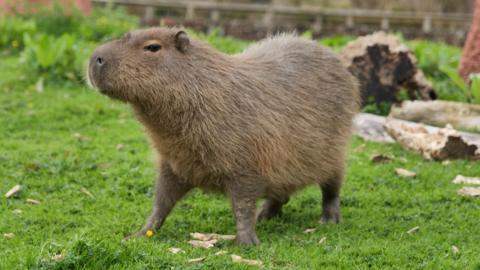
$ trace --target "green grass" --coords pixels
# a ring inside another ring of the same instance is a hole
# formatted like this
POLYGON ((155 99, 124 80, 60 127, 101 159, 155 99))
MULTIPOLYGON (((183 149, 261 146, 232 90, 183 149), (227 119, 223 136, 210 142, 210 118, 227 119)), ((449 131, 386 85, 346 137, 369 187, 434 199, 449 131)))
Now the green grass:
POLYGON ((297 194, 285 208, 283 217, 258 224, 257 231, 262 244, 256 247, 238 247, 227 241, 210 250, 191 248, 187 242, 190 232, 210 232, 234 234, 234 223, 228 201, 220 195, 195 191, 178 204, 159 233, 152 238, 121 242, 124 236, 140 228, 150 211, 155 173, 150 148, 140 126, 126 105, 112 101, 80 85, 47 85, 42 93, 25 83, 29 76, 18 71, 18 57, 3 56, 0 65, 0 194, 4 193, 17 183, 27 188, 16 199, 0 199, 0 233, 15 233, 15 238, 8 240, 0 235, 0 269, 248 269, 253 267, 232 263, 229 256, 213 256, 215 252, 222 250, 250 259, 262 260, 268 269, 480 269, 480 199, 461 198, 455 193, 460 187, 450 183, 456 174, 480 175, 478 163, 454 160, 450 165, 424 161, 420 156, 406 152, 399 146, 366 142, 358 138, 352 139, 348 161, 348 174, 343 191, 342 206, 344 222, 338 225, 322 225, 318 223, 321 209, 319 188, 311 187, 297 194), (375 154, 395 155, 395 162, 373 165, 369 158, 375 154), (400 178, 392 172, 397 166, 418 172, 416 179, 400 178), (188 264, 187 259, 208 256, 202 264, 188 264), (169 246, 182 248, 186 253, 174 255, 168 251, 169 246), (80 191, 83 186, 95 195, 94 200, 80 191), (39 205, 27 204, 27 197, 41 201, 39 205), (416 226, 420 227, 418 232, 410 235, 405 232, 416 226), (313 234, 303 234, 306 228, 318 228, 313 234), (57 262, 50 258, 63 253, 64 259, 57 262), (460 253, 452 253, 452 245, 458 246, 460 253), (328 239, 322 244, 317 243, 323 236, 328 239), (117 144, 124 144, 123 149, 117 150, 117 144), (23 213, 14 213, 19 208, 23 213))

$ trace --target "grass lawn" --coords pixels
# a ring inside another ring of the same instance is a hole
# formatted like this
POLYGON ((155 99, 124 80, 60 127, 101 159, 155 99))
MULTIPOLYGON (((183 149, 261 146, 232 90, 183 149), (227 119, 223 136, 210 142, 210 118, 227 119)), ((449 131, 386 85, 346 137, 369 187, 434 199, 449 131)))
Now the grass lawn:
POLYGON ((458 197, 455 191, 461 187, 450 183, 457 174, 480 177, 480 166, 475 162, 453 161, 448 165, 424 161, 418 156, 407 152, 397 145, 388 145, 366 142, 359 138, 352 138, 348 163, 348 175, 343 189, 342 206, 344 221, 338 225, 322 225, 318 223, 321 209, 321 195, 318 188, 312 187, 298 193, 285 207, 283 216, 257 225, 257 233, 262 243, 256 247, 237 247, 231 242, 221 242, 219 246, 209 250, 193 248, 187 243, 190 232, 210 232, 234 234, 234 222, 228 201, 220 195, 194 191, 176 207, 159 233, 152 238, 121 242, 124 236, 140 228, 150 211, 155 173, 150 148, 140 126, 126 105, 112 101, 82 86, 49 86, 39 93, 34 87, 26 86, 18 69, 18 57, 3 56, 0 62, 0 186, 0 233, 15 233, 13 239, 0 238, 0 269, 247 269, 255 267, 232 263, 230 254, 263 261, 266 269, 480 269, 480 199, 458 197), (395 161, 385 164, 371 164, 370 156, 381 153, 396 156, 395 161), (2 195, 17 183, 25 187, 18 198, 6 199, 2 195), (397 166, 419 173, 415 179, 401 178, 393 173, 397 166), (203 263, 187 263, 188 259, 207 256, 203 263), (171 247, 181 248, 186 252, 174 255, 167 250, 171 247), (80 191, 83 186, 95 195, 94 200, 80 191), (417 225, 420 229, 411 235, 406 232, 417 225), (218 250, 228 251, 228 255, 214 256, 218 250), (307 234, 302 232, 308 228, 317 228, 315 232, 307 234), (27 203, 28 198, 40 201, 38 205, 27 203), (61 253, 64 258, 57 261, 51 257, 61 253), (452 246, 458 247, 459 253, 452 252, 452 246), (327 241, 318 244, 324 236, 327 241))

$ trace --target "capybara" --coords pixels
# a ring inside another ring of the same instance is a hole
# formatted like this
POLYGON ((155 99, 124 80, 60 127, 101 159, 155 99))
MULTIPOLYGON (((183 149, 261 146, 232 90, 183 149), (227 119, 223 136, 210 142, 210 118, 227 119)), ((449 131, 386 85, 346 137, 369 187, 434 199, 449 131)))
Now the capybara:
POLYGON ((339 195, 344 176, 347 146, 351 132, 352 119, 359 107, 359 92, 355 81, 334 53, 313 41, 290 34, 275 35, 251 46, 243 52, 235 55, 222 54, 201 41, 189 37, 184 31, 174 28, 153 28, 133 31, 96 49, 90 60, 88 74, 90 83, 103 94, 130 104, 138 118, 144 125, 158 158, 159 175, 156 181, 156 190, 152 213, 143 229, 134 235, 143 235, 150 230, 158 230, 176 203, 193 187, 222 192, 230 198, 236 222, 236 241, 240 244, 259 244, 254 227, 257 221, 277 216, 292 193, 310 184, 320 185, 323 196, 321 221, 335 223, 340 222, 339 195), (256 201, 262 198, 266 199, 260 210, 256 212, 256 201))

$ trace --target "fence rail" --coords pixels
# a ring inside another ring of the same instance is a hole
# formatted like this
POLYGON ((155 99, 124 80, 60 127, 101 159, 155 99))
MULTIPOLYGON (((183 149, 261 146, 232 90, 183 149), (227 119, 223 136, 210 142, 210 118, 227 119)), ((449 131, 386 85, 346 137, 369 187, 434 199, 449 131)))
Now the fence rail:
POLYGON ((418 24, 424 33, 429 33, 436 24, 445 25, 456 25, 455 27, 467 30, 472 18, 472 14, 452 13, 424 12, 404 12, 377 10, 353 9, 335 9, 312 6, 289 6, 262 4, 240 3, 224 3, 205 1, 147 0, 92 0, 92 2, 106 4, 134 6, 141 6, 145 7, 145 16, 150 17, 154 15, 156 8, 162 8, 183 9, 185 15, 184 20, 191 20, 195 18, 195 11, 206 11, 210 12, 210 19, 219 20, 222 12, 235 12, 258 13, 263 15, 263 22, 267 27, 273 24, 275 16, 280 15, 304 15, 316 18, 317 28, 322 20, 334 17, 337 18, 343 18, 347 27, 354 27, 357 22, 366 21, 377 21, 379 26, 383 29, 388 30, 393 23, 414 24, 418 24))

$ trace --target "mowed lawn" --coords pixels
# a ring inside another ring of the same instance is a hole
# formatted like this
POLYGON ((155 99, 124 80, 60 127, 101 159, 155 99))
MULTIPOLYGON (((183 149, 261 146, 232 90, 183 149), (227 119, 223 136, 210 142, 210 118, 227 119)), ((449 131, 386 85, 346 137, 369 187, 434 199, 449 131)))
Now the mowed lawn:
POLYGON ((257 224, 257 231, 261 244, 255 247, 239 247, 226 240, 210 250, 191 247, 187 242, 191 232, 235 233, 233 218, 228 200, 217 194, 207 194, 197 190, 177 205, 161 230, 154 237, 122 242, 124 236, 140 228, 150 211, 155 173, 152 153, 141 127, 126 105, 108 99, 81 85, 48 86, 41 92, 23 82, 27 78, 19 71, 18 57, 2 57, 0 64, 0 215, 0 269, 250 269, 255 267, 231 262, 231 254, 262 261, 266 269, 480 269, 480 199, 459 197, 455 192, 462 187, 451 183, 455 175, 480 176, 479 163, 453 160, 450 164, 424 161, 420 156, 406 152, 399 146, 373 143, 354 137, 351 142, 348 161, 348 174, 342 193, 343 223, 338 225, 320 225, 321 194, 316 186, 297 193, 286 206, 282 217, 257 224), (374 164, 369 159, 376 154, 392 155, 396 159, 392 163, 374 164), (393 173, 396 166, 417 172, 417 178, 402 178, 393 173), (26 188, 15 198, 6 199, 3 195, 17 183, 26 188), (188 263, 189 258, 207 257, 202 263, 188 263), (173 254, 167 250, 171 247, 182 248, 185 253, 173 254), (94 194, 93 199, 81 191, 82 187, 94 194), (14 233, 13 239, 5 239, 3 233, 14 233), (220 250, 228 251, 228 255, 214 256, 220 250), (27 198, 40 201, 39 205, 28 203, 27 198), (308 228, 317 228, 313 233, 303 233, 308 228), (417 226, 418 230, 410 234, 406 232, 417 226))

